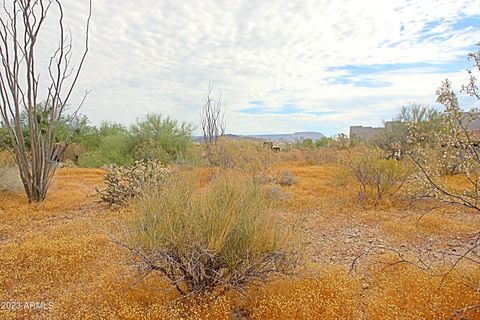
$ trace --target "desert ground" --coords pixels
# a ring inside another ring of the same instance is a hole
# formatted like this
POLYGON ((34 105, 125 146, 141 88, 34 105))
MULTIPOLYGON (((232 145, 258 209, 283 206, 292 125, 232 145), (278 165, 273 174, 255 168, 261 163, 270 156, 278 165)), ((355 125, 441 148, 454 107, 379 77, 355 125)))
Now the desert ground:
POLYGON ((0 319, 166 319, 303 320, 340 319, 380 320, 425 319, 480 320, 480 41, 480 1, 303 1, 113 1, 9 0, 0 9, 0 133, 0 319))
MULTIPOLYGON (((0 191, 0 301, 21 302, 23 307, 13 310, 0 310, 0 318, 7 319, 446 319, 460 315, 470 319, 480 319, 480 313, 467 308, 480 302, 480 294, 476 280, 480 275, 479 265, 464 259, 452 269, 452 265, 463 253, 465 241, 473 241, 480 224, 474 213, 462 207, 439 206, 431 200, 413 201, 406 198, 396 198, 372 204, 358 203, 356 185, 342 174, 338 163, 330 161, 315 162, 298 160, 277 162, 268 169, 272 176, 285 169, 297 176, 298 182, 290 186, 282 186, 280 192, 287 196, 275 203, 275 212, 284 223, 301 236, 304 252, 300 269, 295 277, 274 278, 263 286, 251 288, 245 296, 232 292, 217 297, 181 299, 167 284, 154 275, 139 280, 130 264, 128 251, 113 243, 109 237, 109 226, 122 215, 122 209, 111 209, 100 202, 95 189, 103 187, 104 169, 64 168, 57 171, 49 197, 41 204, 29 205, 23 192, 0 191), (29 308, 22 304, 37 303, 29 308)), ((202 179, 208 179, 212 168, 203 168, 202 179)))

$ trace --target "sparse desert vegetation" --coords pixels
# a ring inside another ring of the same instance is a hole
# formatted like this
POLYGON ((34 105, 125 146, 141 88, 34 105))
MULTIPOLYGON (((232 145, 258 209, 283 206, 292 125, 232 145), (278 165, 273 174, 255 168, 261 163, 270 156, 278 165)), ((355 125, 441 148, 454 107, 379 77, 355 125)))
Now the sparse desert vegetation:
MULTIPOLYGON (((73 319, 123 318, 128 319, 229 319, 233 316, 254 319, 369 318, 396 319, 417 319, 448 318, 457 310, 476 304, 479 298, 476 282, 480 275, 477 263, 465 258, 443 279, 458 255, 464 254, 464 241, 476 233, 480 225, 475 212, 455 206, 436 207, 432 200, 415 201, 383 199, 375 204, 363 204, 357 201, 357 189, 353 177, 346 185, 337 178, 343 175, 343 163, 312 165, 302 161, 279 161, 272 164, 272 171, 288 170, 298 177, 298 182, 291 186, 278 186, 285 192, 292 192, 292 197, 272 204, 270 210, 275 219, 263 222, 270 229, 247 230, 259 233, 253 238, 244 238, 247 229, 235 231, 236 220, 254 219, 260 208, 237 197, 246 192, 256 199, 261 195, 254 190, 265 186, 242 186, 241 181, 250 182, 250 176, 241 172, 230 172, 235 176, 232 198, 226 196, 227 190, 216 183, 226 183, 216 168, 200 167, 187 179, 194 179, 190 184, 181 179, 169 184, 169 188, 150 195, 143 207, 111 209, 95 196, 95 188, 103 188, 104 169, 64 168, 59 170, 49 199, 33 207, 21 193, 0 193, 2 252, 0 259, 2 299, 51 301, 55 304, 51 311, 3 311, 2 317, 13 318, 43 314, 49 318, 63 319, 66 313, 73 319), (112 233, 126 231, 118 222, 129 223, 127 236, 133 236, 131 246, 145 250, 160 263, 161 258, 147 248, 163 248, 175 251, 175 244, 188 251, 199 243, 236 261, 228 252, 246 253, 252 250, 259 253, 278 242, 271 236, 273 222, 282 226, 305 248, 295 275, 273 275, 265 285, 248 287, 245 295, 229 291, 221 295, 201 295, 182 298, 171 282, 152 271, 147 276, 141 259, 128 248, 113 241, 112 233), (227 236, 230 231, 245 241, 245 246, 227 236), (401 257, 419 264, 399 263, 401 257), (232 201, 230 205, 222 202, 222 196, 232 201), (231 211, 218 210, 227 204, 231 211), (198 215, 199 222, 190 218, 198 215), (229 243, 241 248, 230 248, 229 243)), ((475 311, 468 311, 466 315, 475 318, 475 311)), ((461 181, 454 179, 455 185, 461 186, 461 181)))
MULTIPOLYGON (((70 28, 67 37, 62 1, 16 1, 3 5, 4 15, 0 16, 0 120, 0 319, 410 319, 480 319, 480 128, 479 109, 463 110, 449 80, 442 81, 436 96, 442 110, 415 103, 400 107, 398 116, 381 128, 353 126, 349 137, 343 132, 329 138, 315 132, 296 132, 297 141, 287 141, 227 134, 226 112, 221 93, 215 98, 211 84, 199 116, 203 137, 194 137, 195 125, 152 112, 129 126, 108 121, 96 126, 78 112, 88 92, 71 114, 66 112, 88 52, 92 1, 88 5, 81 50, 75 56, 70 28), (58 46, 47 66, 48 78, 38 75, 36 45, 51 6, 57 9, 58 46)), ((467 56, 473 67, 461 92, 480 102, 476 73, 480 72, 480 42, 477 51, 467 56)), ((298 111, 291 100, 281 108, 289 115, 298 111)), ((263 101, 252 101, 254 115, 264 105, 263 101)))
MULTIPOLYGON (((432 185, 412 182, 422 176, 422 169, 409 157, 390 159, 388 148, 361 142, 324 145, 276 152, 250 141, 230 141, 220 138, 204 156, 222 160, 213 162, 208 157, 195 164, 170 162, 166 168, 157 160, 146 159, 129 166, 111 166, 99 169, 68 167, 58 169, 50 197, 40 204, 31 205, 21 192, 0 192, 2 254, 0 260, 2 300, 52 302, 51 310, 4 310, 2 314, 6 319, 40 315, 61 320, 66 315, 74 319, 179 319, 336 319, 410 319, 477 318, 479 266, 477 245, 480 222, 475 208, 446 202, 443 194, 429 194, 432 185)), ((429 161, 429 170, 442 173, 442 185, 473 198, 469 186, 472 182, 471 173, 441 171, 443 161, 429 161)), ((429 156, 436 150, 420 143, 421 156, 429 156)))

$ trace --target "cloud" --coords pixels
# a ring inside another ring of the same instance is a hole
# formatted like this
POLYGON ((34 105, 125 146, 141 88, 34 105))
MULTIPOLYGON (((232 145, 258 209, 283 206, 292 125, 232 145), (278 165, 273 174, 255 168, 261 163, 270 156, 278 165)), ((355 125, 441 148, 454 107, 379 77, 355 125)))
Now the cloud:
MULTIPOLYGON (((463 71, 468 65, 465 56, 480 39, 480 7, 476 1, 401 0, 385 1, 321 1, 317 0, 215 1, 95 0, 93 4, 93 17, 89 56, 77 87, 78 92, 72 102, 78 101, 84 89, 93 89, 82 111, 95 123, 105 120, 129 123, 148 112, 159 112, 198 125, 200 109, 210 81, 220 90, 227 109, 227 131, 234 133, 268 133, 313 130, 333 134, 354 124, 380 125, 382 120, 393 117, 401 105, 409 101, 434 102, 434 94, 442 79, 449 77, 461 83, 465 78, 463 71)), ((87 12, 87 0, 64 2, 65 12, 77 45, 81 44, 82 28, 87 12)), ((53 29, 44 34, 46 43, 55 43, 56 35, 53 29)))

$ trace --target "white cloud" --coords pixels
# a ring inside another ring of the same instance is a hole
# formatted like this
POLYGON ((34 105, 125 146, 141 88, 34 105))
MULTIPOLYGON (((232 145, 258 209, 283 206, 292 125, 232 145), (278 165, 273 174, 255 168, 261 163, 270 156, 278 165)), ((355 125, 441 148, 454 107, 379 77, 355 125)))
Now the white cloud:
MULTIPOLYGON (((380 73, 372 79, 393 84, 376 88, 356 87, 351 84, 331 84, 326 80, 344 74, 329 68, 348 65, 434 63, 445 64, 465 56, 479 38, 479 26, 452 27, 466 18, 480 16, 480 7, 476 1, 401 0, 387 1, 324 1, 316 0, 216 1, 94 0, 90 53, 77 88, 80 94, 86 88, 93 89, 83 110, 95 123, 105 120, 129 123, 147 112, 160 112, 198 125, 200 108, 210 80, 221 90, 228 109, 228 131, 238 133, 283 132, 308 128, 329 133, 347 128, 351 124, 380 124, 381 120, 393 116, 401 104, 411 100, 433 102, 435 90, 445 76, 460 79, 460 69, 442 73, 437 70, 414 69, 380 73), (338 114, 315 115, 304 113, 284 115, 249 115, 238 111, 252 107, 249 101, 263 100, 267 109, 275 111, 288 101, 295 101, 304 112, 338 110, 338 114)), ((81 44, 81 29, 87 13, 87 0, 64 1, 66 20, 72 27, 77 46, 81 44)), ((55 33, 51 29, 44 34, 48 43, 54 43, 55 33)))

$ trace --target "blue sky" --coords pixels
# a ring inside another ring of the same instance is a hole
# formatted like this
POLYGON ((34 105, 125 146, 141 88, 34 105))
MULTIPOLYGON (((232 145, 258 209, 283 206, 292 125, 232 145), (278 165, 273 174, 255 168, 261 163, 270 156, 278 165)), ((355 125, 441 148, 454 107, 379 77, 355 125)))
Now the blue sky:
MULTIPOLYGON (((148 112, 158 112, 198 126, 200 109, 210 81, 217 96, 220 91, 227 111, 227 132, 239 134, 280 133, 310 130, 330 135, 340 132, 347 132, 350 125, 381 125, 383 121, 394 117, 402 105, 414 102, 435 105, 435 91, 445 77, 451 79, 457 91, 466 80, 467 53, 476 50, 475 43, 480 42, 480 6, 477 1, 462 0, 450 1, 375 0, 364 2, 353 0, 327 1, 319 0, 213 1, 95 0, 90 52, 73 103, 79 100, 85 89, 92 90, 82 110, 96 124, 106 120, 129 124, 148 112)), ((86 16, 87 0, 65 2, 65 13, 75 39, 81 38, 81 26, 86 16)), ((55 31, 45 32, 46 43, 55 43, 55 31)), ((462 97, 461 102, 469 106, 473 100, 462 97)))

